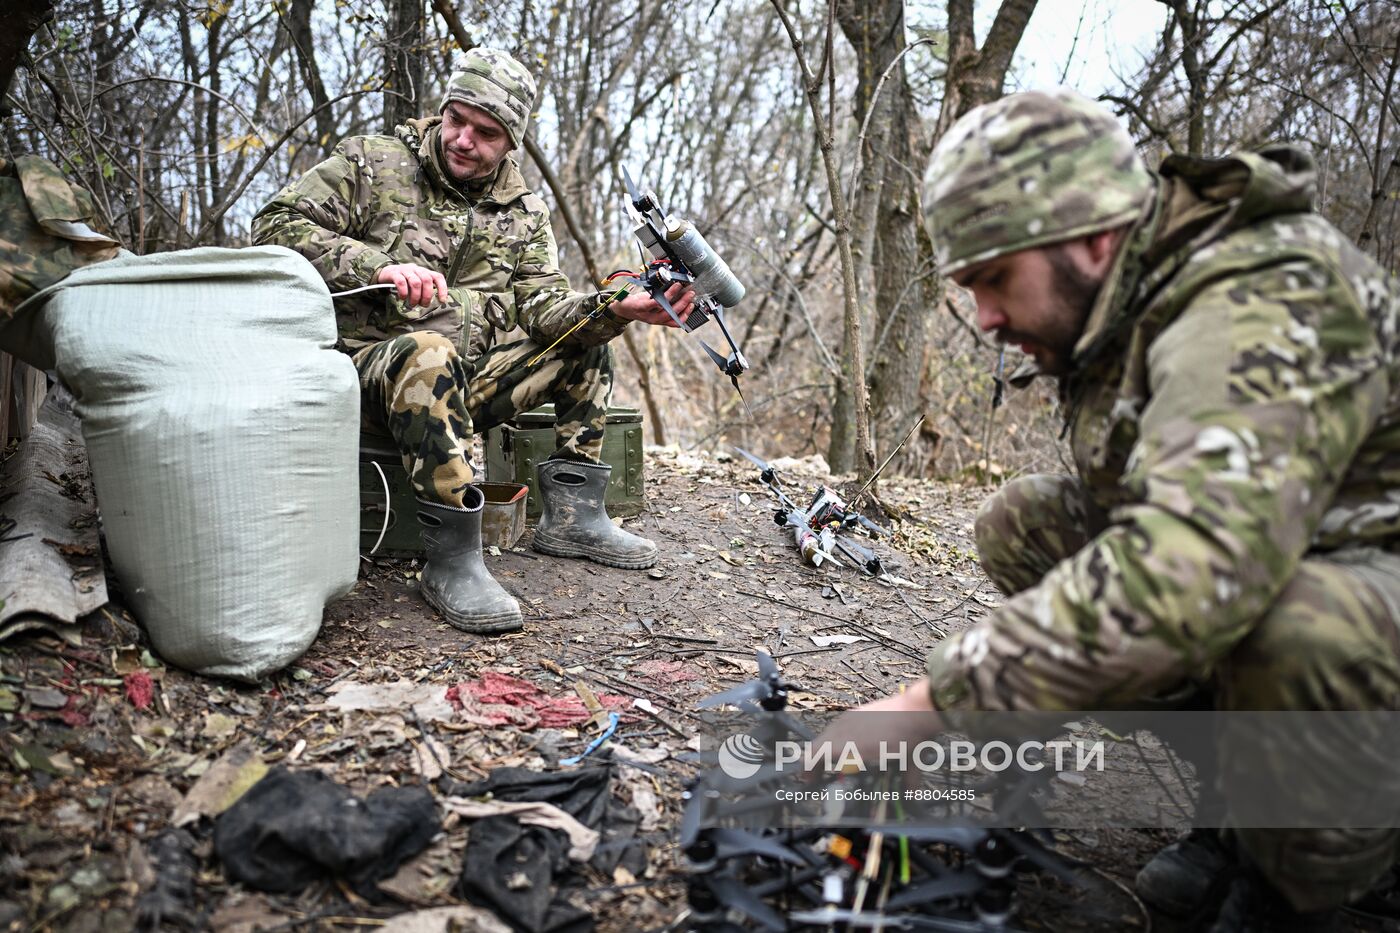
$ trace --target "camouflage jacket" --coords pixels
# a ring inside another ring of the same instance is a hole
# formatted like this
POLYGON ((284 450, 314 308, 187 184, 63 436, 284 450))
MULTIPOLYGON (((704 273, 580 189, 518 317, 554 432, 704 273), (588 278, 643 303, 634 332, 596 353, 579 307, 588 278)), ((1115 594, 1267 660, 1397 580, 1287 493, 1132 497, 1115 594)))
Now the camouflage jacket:
POLYGON ((1090 496, 1109 516, 1108 530, 980 624, 941 643, 928 661, 934 703, 941 708, 1093 709, 1135 702, 1190 678, 1203 681, 1278 596, 1305 554, 1368 546, 1400 556, 1400 298, 1385 273, 1312 209, 1312 160, 1297 149, 1279 147, 1217 160, 1172 157, 1162 165, 1155 201, 1127 238, 1075 349, 1073 373, 1061 383, 1077 468, 1090 496))
POLYGON ((69 182, 55 164, 38 156, 25 155, 12 162, 0 158, 0 319, 9 317, 22 302, 78 268, 116 256, 119 242, 89 225, 96 223, 91 196, 86 190, 69 182))
MULTIPOLYGON (((596 295, 574 293, 557 266, 557 252, 546 204, 528 189, 514 160, 508 157, 477 197, 452 182, 442 166, 439 144, 439 116, 398 126, 395 136, 356 136, 340 142, 332 156, 280 191, 253 219, 253 238, 256 245, 274 244, 292 248, 312 262, 333 292, 369 285, 386 265, 411 262, 448 275, 452 300, 409 308, 389 290, 376 290, 335 300, 342 343, 351 350, 404 333, 428 329, 449 336, 468 359, 474 359, 500 335, 518 326, 537 343, 550 344, 596 306, 596 295)), ((619 335, 626 323, 606 314, 572 334, 568 341, 584 345, 602 344, 619 335)))

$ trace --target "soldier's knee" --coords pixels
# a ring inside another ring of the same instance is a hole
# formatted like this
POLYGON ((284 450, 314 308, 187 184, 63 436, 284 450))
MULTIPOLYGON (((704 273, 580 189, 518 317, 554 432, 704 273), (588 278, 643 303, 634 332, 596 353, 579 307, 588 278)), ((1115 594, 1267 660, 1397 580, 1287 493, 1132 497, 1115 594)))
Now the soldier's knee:
POLYGON ((1024 549, 1033 533, 1046 527, 1080 531, 1079 537, 1083 537, 1083 489, 1077 480, 1067 476, 1037 474, 1012 480, 988 498, 980 508, 974 523, 974 535, 980 554, 1016 553, 1024 549))
POLYGON ((434 381, 439 374, 450 375, 459 365, 459 357, 456 346, 450 338, 436 332, 418 331, 396 337, 391 352, 395 359, 402 361, 397 370, 397 379, 401 381, 410 380, 418 381, 427 378, 434 381))
POLYGON ((1400 655, 1386 629, 1395 625, 1387 607, 1364 581, 1339 564, 1324 560, 1304 560, 1275 602, 1221 665, 1218 677, 1221 707, 1242 710, 1352 710, 1393 709, 1400 705, 1400 655))
POLYGON ((444 355, 453 357, 457 356, 457 348, 452 339, 442 334, 431 331, 414 331, 394 339, 403 341, 417 351, 444 355))
POLYGON ((1335 908, 1356 900, 1367 893, 1393 864, 1400 853, 1400 829, 1372 829, 1232 829, 1236 843, 1247 859, 1296 911, 1311 912, 1335 908))

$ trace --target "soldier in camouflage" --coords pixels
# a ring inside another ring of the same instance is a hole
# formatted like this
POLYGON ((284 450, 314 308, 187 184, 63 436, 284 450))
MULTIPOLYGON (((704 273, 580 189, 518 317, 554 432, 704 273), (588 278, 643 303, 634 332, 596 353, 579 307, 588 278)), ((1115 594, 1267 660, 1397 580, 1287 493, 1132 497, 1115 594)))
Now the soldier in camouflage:
MULTIPOLYGON (((527 186, 510 151, 521 145, 536 98, 535 81, 522 64, 497 49, 474 49, 459 59, 436 116, 401 124, 393 136, 348 137, 329 158, 279 192, 253 219, 254 242, 290 247, 312 262, 334 293, 383 284, 392 290, 362 290, 335 300, 342 345, 352 355, 361 377, 365 429, 393 436, 419 499, 427 563, 422 578, 422 594, 455 626, 473 632, 511 631, 522 624, 517 602, 492 579, 480 559, 481 498, 468 458, 472 436, 548 400, 556 406, 558 451, 537 469, 546 514, 533 539, 535 549, 633 569, 653 565, 655 544, 615 527, 602 508, 609 467, 599 461, 612 380, 611 342, 631 320, 670 325, 666 312, 643 293, 617 300, 546 353, 547 348, 600 306, 599 294, 573 292, 559 269, 547 206, 527 186), (526 336, 508 343, 499 339, 518 327, 526 336)), ((677 290, 670 296, 681 315, 690 307, 691 294, 677 290)))
MULTIPOLYGON (((862 709, 907 711, 1124 709, 1198 688, 1216 710, 1400 710, 1400 304, 1389 276, 1314 211, 1311 158, 1286 145, 1214 160, 1174 156, 1149 173, 1120 124, 1095 104, 1067 91, 1019 93, 970 112, 945 135, 932 156, 926 206, 942 270, 977 296, 979 326, 1029 353, 1041 373, 1057 376, 1078 476, 1026 476, 1010 483, 984 503, 975 526, 982 566, 1009 599, 982 622, 941 642, 929 657, 926 679, 862 709)), ((1215 893, 1216 929, 1320 928, 1339 906, 1367 892, 1398 856, 1395 830, 1233 830, 1223 835, 1199 831, 1156 857, 1138 877, 1141 895, 1163 912, 1183 916, 1215 893)), ((1300 776, 1270 772, 1268 749, 1244 742, 1218 748, 1221 768, 1256 767, 1306 799, 1300 776)), ((1332 775, 1362 793, 1400 785, 1397 774, 1332 775)))
MULTIPOLYGON (((96 229, 91 197, 88 192, 66 180, 57 166, 42 157, 28 155, 9 161, 0 158, 0 321, 8 320, 25 300, 79 268, 116 257, 120 248, 118 241, 96 229)), ((14 329, 15 345, 2 347, 8 351, 20 351, 18 328, 14 329)))

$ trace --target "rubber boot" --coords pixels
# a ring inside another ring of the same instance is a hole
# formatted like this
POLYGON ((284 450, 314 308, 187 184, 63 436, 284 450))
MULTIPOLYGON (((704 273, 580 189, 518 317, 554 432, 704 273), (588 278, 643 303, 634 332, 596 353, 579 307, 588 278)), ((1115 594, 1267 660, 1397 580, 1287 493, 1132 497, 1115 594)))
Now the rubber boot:
POLYGON ((1342 911, 1338 908, 1307 912, 1294 911, 1282 894, 1248 869, 1238 873, 1229 886, 1215 919, 1208 929, 1210 933, 1333 933, 1339 929, 1342 911))
POLYGON ((1155 910, 1177 919, 1190 917, 1200 911, 1209 900, 1211 892, 1222 892, 1237 864, 1232 854, 1220 840, 1218 830, 1196 829, 1180 840, 1159 851, 1139 872, 1135 881, 1135 889, 1142 901, 1155 910))
POLYGON ((419 500, 417 514, 426 553, 426 563, 421 574, 420 590, 425 600, 442 614, 451 625, 463 631, 481 634, 509 632, 522 628, 522 616, 517 602, 491 577, 482 560, 481 521, 484 496, 475 486, 469 486, 464 497, 464 507, 460 508, 419 500))
POLYGON ((538 464, 537 471, 542 513, 533 537, 533 549, 554 556, 582 557, 605 565, 628 569, 641 569, 654 566, 658 550, 653 542, 618 528, 606 514, 604 498, 612 467, 607 464, 558 459, 551 459, 538 464))

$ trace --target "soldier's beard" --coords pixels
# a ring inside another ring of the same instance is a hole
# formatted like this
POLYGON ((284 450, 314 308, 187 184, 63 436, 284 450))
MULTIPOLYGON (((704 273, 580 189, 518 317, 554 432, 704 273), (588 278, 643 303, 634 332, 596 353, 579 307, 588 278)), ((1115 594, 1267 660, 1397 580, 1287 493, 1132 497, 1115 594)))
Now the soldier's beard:
POLYGON ((1032 343, 1036 350, 1034 354, 1043 374, 1055 376, 1064 375, 1069 371, 1074 348, 1080 338, 1102 282, 1086 274, 1074 264, 1063 247, 1051 247, 1046 250, 1052 273, 1050 288, 1052 304, 1037 335, 1006 334, 1007 343, 1032 343))
POLYGON ((444 157, 443 161, 448 173, 456 183, 464 183, 486 178, 495 172, 496 165, 487 166, 480 157, 467 155, 449 147, 444 146, 444 157))

